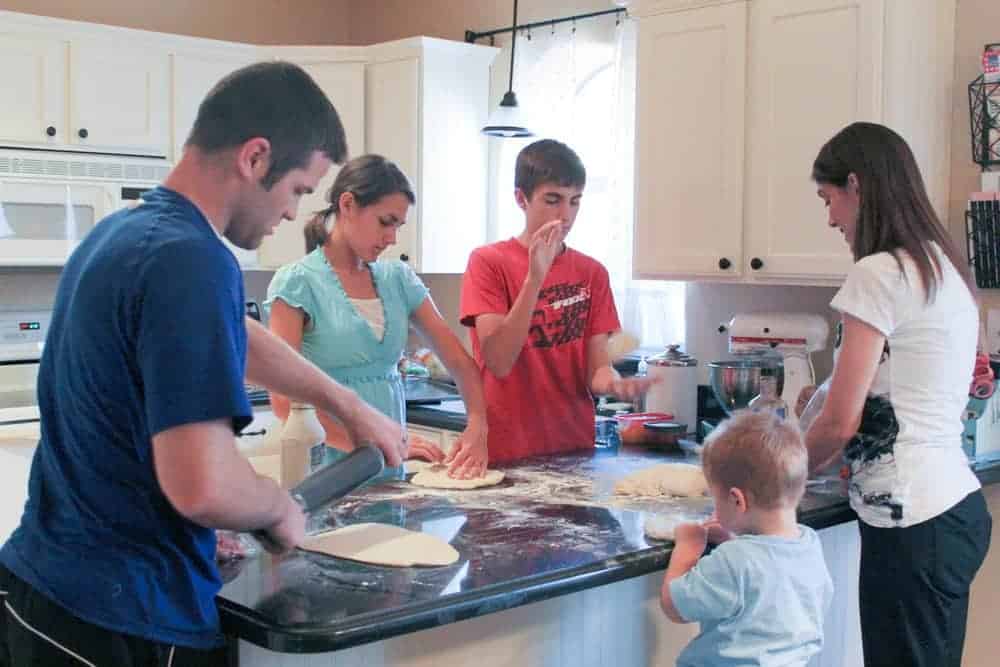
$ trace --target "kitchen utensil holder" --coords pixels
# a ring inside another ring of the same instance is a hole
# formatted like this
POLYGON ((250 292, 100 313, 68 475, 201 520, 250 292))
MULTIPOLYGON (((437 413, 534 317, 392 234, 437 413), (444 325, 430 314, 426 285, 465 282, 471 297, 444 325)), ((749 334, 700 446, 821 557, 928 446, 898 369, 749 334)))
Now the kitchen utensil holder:
POLYGON ((1000 217, 989 210, 993 207, 982 207, 979 211, 969 210, 965 212, 969 259, 977 287, 982 288, 1000 288, 1000 232, 1000 217))
POLYGON ((1000 81, 987 81, 984 75, 980 75, 968 85, 972 158, 984 171, 991 167, 1000 166, 1000 81))

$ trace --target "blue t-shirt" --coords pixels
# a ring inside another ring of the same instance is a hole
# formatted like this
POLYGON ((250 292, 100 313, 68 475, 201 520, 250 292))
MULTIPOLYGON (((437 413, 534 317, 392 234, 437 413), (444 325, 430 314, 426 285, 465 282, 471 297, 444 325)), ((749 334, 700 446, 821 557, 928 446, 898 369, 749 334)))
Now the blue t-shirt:
POLYGON ((670 583, 670 594, 675 607, 685 621, 701 623, 701 632, 682 652, 677 661, 677 667, 803 666, 822 648, 824 616, 832 600, 833 585, 825 563, 819 538, 811 528, 800 526, 800 539, 789 539, 773 536, 743 535, 723 543, 701 559, 692 570, 670 583))
POLYGON ((22 580, 84 621, 115 631, 165 643, 207 648, 220 644, 218 614, 213 600, 222 584, 215 563, 215 533, 188 520, 173 508, 156 481, 151 436, 178 425, 229 418, 237 431, 250 422, 252 411, 243 386, 246 352, 243 285, 237 262, 199 211, 187 198, 158 187, 136 209, 120 211, 100 221, 73 254, 62 272, 37 382, 42 436, 31 466, 28 497, 20 525, 0 551, 0 562, 22 580))

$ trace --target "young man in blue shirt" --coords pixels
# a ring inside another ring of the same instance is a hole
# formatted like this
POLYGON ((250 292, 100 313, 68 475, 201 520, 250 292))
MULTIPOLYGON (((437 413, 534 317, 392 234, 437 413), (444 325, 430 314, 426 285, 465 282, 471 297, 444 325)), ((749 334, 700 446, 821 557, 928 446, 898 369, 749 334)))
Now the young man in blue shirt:
POLYGON ((215 529, 264 530, 281 551, 296 546, 304 536, 304 515, 288 494, 269 479, 256 474, 235 448, 234 434, 251 421, 252 410, 244 390, 245 379, 307 402, 338 416, 356 439, 376 443, 391 464, 398 464, 406 449, 400 426, 369 407, 259 325, 243 317, 243 282, 236 259, 220 240, 224 236, 240 248, 253 249, 283 219, 294 219, 300 196, 313 190, 332 164, 344 161, 347 150, 343 127, 332 104, 304 71, 289 63, 271 62, 246 67, 221 80, 203 102, 182 158, 162 186, 145 195, 140 206, 111 215, 96 226, 64 266, 37 383, 42 435, 31 469, 28 500, 18 529, 0 551, 0 665, 53 664, 120 665, 218 665, 219 623, 214 598, 221 585, 215 562, 215 529))

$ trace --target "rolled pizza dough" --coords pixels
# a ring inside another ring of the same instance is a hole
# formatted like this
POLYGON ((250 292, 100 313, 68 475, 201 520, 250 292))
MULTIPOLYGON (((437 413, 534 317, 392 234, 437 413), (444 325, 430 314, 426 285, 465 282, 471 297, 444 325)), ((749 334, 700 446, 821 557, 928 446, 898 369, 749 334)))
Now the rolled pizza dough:
POLYGON ((450 565, 459 559, 459 553, 454 547, 437 537, 387 524, 371 523, 359 523, 307 538, 302 545, 302 549, 341 558, 379 565, 406 567, 421 565, 430 566, 450 565))
POLYGON ((696 497, 704 495, 708 492, 708 485, 701 468, 695 465, 676 463, 669 463, 655 466, 638 471, 627 476, 618 481, 615 486, 615 493, 619 495, 644 496, 664 496, 696 497))
POLYGON ((470 479, 458 479, 450 477, 447 472, 447 467, 439 463, 429 468, 420 471, 410 480, 412 484, 423 487, 445 489, 473 489, 482 487, 493 486, 500 483, 504 478, 504 471, 487 470, 484 476, 470 479))

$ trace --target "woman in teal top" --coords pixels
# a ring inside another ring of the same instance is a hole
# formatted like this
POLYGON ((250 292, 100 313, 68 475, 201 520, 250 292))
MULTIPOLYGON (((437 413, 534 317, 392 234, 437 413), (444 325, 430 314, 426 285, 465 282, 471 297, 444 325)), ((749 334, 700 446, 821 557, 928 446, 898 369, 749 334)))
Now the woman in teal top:
MULTIPOLYGON (((399 261, 376 261, 379 255, 396 241, 396 235, 415 199, 408 181, 396 165, 377 155, 365 155, 347 162, 340 171, 328 196, 331 205, 312 219, 305 228, 308 255, 278 270, 269 286, 264 308, 269 313, 271 330, 340 383, 351 388, 375 408, 405 424, 405 399, 397 366, 412 323, 452 374, 466 404, 469 420, 465 432, 447 455, 427 440, 411 443, 410 455, 448 464, 450 475, 461 478, 482 476, 487 464, 485 405, 478 367, 438 313, 425 285, 409 266, 399 261)), ((321 412, 320 420, 327 432, 327 462, 338 459, 354 445, 341 425, 321 412)), ((289 409, 288 399, 272 393, 271 402, 276 415, 285 420, 289 409)), ((389 469, 388 477, 401 478, 402 468, 389 469)))

